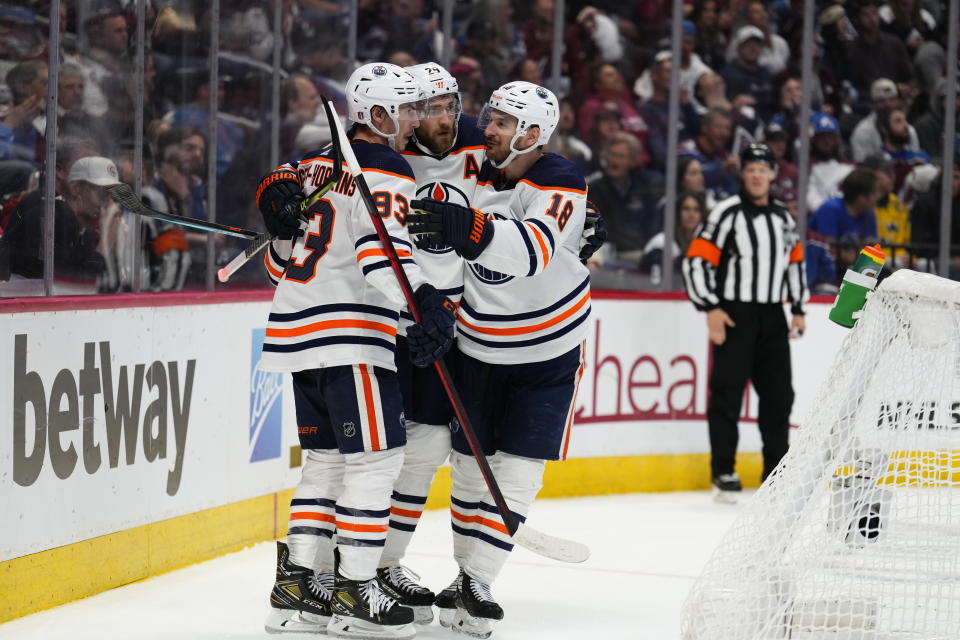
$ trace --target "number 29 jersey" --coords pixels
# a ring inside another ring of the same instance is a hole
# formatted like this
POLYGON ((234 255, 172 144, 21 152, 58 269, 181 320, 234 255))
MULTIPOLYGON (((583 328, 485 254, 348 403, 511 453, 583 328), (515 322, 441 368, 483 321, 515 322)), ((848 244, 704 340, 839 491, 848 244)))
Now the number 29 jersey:
MULTIPOLYGON (((462 114, 459 119, 455 141, 450 150, 441 155, 430 155, 412 141, 402 153, 414 172, 417 182, 417 199, 429 198, 470 207, 484 159, 484 139, 474 115, 462 114)), ((427 248, 414 247, 414 257, 425 278, 454 303, 459 302, 464 289, 462 260, 449 245, 427 248)), ((401 335, 412 321, 412 317, 405 311, 401 313, 401 335)))
MULTIPOLYGON (((277 286, 268 320, 261 367, 270 371, 294 371, 351 364, 367 364, 395 370, 394 352, 399 314, 406 302, 372 222, 350 174, 345 170, 341 180, 315 205, 308 210, 309 222, 305 235, 293 240, 273 240, 264 258, 270 280, 277 286)), ((414 290, 425 281, 412 257, 412 245, 404 224, 415 189, 415 178, 406 160, 385 145, 354 141, 352 146, 386 228, 414 290)), ((327 180, 333 171, 332 151, 330 146, 277 169, 296 172, 306 197, 327 180)))
POLYGON ((489 163, 484 163, 472 205, 493 220, 494 232, 492 240, 477 260, 465 262, 465 289, 458 319, 458 346, 461 351, 481 361, 496 364, 514 364, 544 361, 563 354, 579 345, 587 334, 590 309, 589 269, 579 261, 578 248, 585 221, 586 187, 583 176, 573 164, 560 156, 549 153, 544 155, 515 183, 498 184, 498 171, 489 163))

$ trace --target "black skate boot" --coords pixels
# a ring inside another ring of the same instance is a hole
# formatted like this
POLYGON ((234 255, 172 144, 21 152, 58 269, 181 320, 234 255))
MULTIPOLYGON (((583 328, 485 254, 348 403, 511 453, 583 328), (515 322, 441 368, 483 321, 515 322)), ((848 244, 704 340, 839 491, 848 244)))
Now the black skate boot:
POLYGON ((287 544, 277 541, 277 554, 276 581, 270 596, 271 611, 265 623, 265 630, 269 633, 322 633, 330 619, 330 600, 334 583, 332 571, 325 571, 315 574, 311 569, 292 564, 289 559, 289 552, 287 544))
POLYGON ((408 569, 399 565, 387 567, 382 567, 377 570, 378 579, 397 599, 401 605, 411 608, 414 612, 416 624, 427 625, 431 623, 434 617, 432 608, 435 598, 435 594, 418 583, 419 577, 408 569))
POLYGON ((412 625, 415 616, 413 610, 400 604, 389 592, 381 587, 380 581, 376 578, 361 581, 345 579, 339 572, 339 553, 335 550, 335 582, 331 604, 332 617, 327 626, 327 635, 343 638, 379 639, 383 638, 405 640, 415 637, 416 633, 412 625))
POLYGON ((478 581, 463 572, 461 576, 461 583, 457 592, 457 610, 452 627, 455 632, 461 633, 472 637, 484 639, 489 637, 493 630, 493 623, 502 619, 504 615, 503 609, 493 599, 489 586, 478 581))
POLYGON ((456 596, 462 580, 463 570, 460 569, 458 575, 452 583, 438 594, 434 602, 439 611, 439 621, 442 627, 448 628, 452 626, 457 607, 456 600, 456 596))
POLYGON ((721 474, 713 477, 712 482, 714 489, 714 500, 721 503, 736 504, 739 497, 742 491, 742 485, 738 473, 721 474))

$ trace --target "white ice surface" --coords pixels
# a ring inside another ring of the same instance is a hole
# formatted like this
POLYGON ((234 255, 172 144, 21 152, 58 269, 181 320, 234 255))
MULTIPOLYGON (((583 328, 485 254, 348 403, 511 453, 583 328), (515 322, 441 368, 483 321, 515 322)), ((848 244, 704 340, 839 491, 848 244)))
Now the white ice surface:
MULTIPOLYGON (((554 640, 587 639, 673 640, 679 638, 679 612, 688 590, 740 507, 716 504, 706 492, 643 494, 537 501, 527 523, 544 532, 581 541, 591 547, 592 557, 580 566, 558 563, 517 548, 492 589, 505 611, 505 620, 496 627, 492 640, 554 640)), ((0 640, 122 640, 303 639, 319 637, 305 634, 269 635, 262 630, 275 563, 275 544, 270 542, 0 625, 0 640)), ((455 575, 447 511, 430 511, 423 516, 404 563, 420 575, 424 584, 439 592, 455 575)), ((435 624, 418 628, 417 637, 424 640, 465 638, 435 624)))

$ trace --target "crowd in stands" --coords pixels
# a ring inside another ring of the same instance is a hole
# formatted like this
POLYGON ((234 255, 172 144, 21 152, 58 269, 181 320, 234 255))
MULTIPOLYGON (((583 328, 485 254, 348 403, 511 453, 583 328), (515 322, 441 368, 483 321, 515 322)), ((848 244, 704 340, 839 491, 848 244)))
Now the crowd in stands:
MULTIPOLYGON (((676 216, 673 255, 680 256, 706 212, 738 189, 738 150, 749 142, 766 141, 780 162, 774 192, 796 215, 802 197, 808 213, 808 275, 814 291, 833 291, 848 255, 870 241, 891 249, 897 265, 933 269, 939 240, 941 180, 952 180, 953 245, 960 245, 960 167, 945 179, 940 173, 944 147, 946 77, 960 70, 957 60, 946 60, 948 0, 819 0, 816 10, 813 86, 801 87, 802 0, 687 0, 683 3, 678 148, 667 147, 671 69, 669 0, 567 0, 563 29, 562 77, 555 87, 550 72, 554 33, 554 0, 475 0, 454 3, 451 71, 459 80, 465 112, 477 114, 493 88, 514 79, 546 84, 561 97, 561 116, 554 150, 575 162, 588 177, 590 195, 611 228, 609 244, 594 258, 595 271, 635 274, 634 285, 659 287, 665 215, 676 216), (665 212, 665 172, 669 156, 678 155, 676 211, 665 212), (798 160, 801 131, 810 135, 810 178, 805 194, 800 192, 798 160), (812 96, 811 122, 800 123, 802 96, 812 96)), ((209 251, 220 265, 243 245, 153 220, 135 221, 112 203, 105 190, 116 182, 135 183, 137 110, 141 108, 144 143, 141 180, 144 203, 157 210, 204 219, 215 205, 217 221, 259 230, 261 224, 251 196, 257 178, 271 166, 271 126, 278 121, 280 159, 324 145, 331 135, 319 104, 324 95, 345 115, 344 82, 354 66, 347 56, 351 2, 344 0, 287 0, 282 3, 279 113, 272 113, 274 35, 272 3, 237 0, 220 3, 218 83, 212 86, 209 66, 211 3, 198 0, 147 0, 143 84, 137 84, 134 0, 65 0, 60 3, 59 57, 54 221, 54 274, 80 291, 171 290, 204 286, 209 251), (217 91, 215 171, 208 171, 209 99, 217 91)), ((9 284, 42 277, 48 66, 50 42, 49 1, 0 2, 0 295, 17 295, 9 284)), ((357 0, 356 58, 407 65, 441 59, 445 38, 440 28, 442 3, 428 0, 357 0)), ((252 264, 238 276, 250 284, 264 282, 252 264)), ((960 274, 960 247, 952 252, 960 274)))

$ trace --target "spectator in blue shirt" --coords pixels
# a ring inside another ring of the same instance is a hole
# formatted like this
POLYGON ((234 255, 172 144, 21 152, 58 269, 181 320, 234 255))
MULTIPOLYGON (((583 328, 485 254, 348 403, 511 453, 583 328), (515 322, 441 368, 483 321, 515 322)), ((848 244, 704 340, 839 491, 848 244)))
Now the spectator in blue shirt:
POLYGON ((876 217, 874 211, 878 197, 876 176, 873 170, 863 168, 856 168, 842 182, 840 187, 843 196, 829 199, 822 204, 810 219, 809 224, 810 229, 820 234, 827 243, 834 244, 842 237, 854 237, 864 244, 877 242, 878 237, 876 217))

